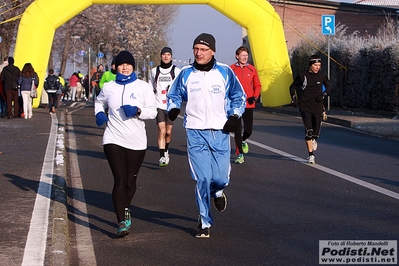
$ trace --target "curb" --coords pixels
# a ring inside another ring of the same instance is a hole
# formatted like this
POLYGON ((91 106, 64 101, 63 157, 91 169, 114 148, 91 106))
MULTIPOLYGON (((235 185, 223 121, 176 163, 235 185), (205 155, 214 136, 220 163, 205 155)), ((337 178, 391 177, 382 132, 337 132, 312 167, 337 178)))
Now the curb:
POLYGON ((327 120, 326 122, 328 123, 335 124, 347 127, 352 127, 352 121, 342 119, 329 116, 327 116, 327 120))
MULTIPOLYGON (((289 115, 301 117, 299 110, 296 108, 263 108, 263 110, 269 113, 275 113, 289 115)), ((324 122, 335 124, 347 127, 352 127, 352 121, 334 117, 332 115, 328 115, 327 119, 328 120, 324 122)))
POLYGON ((67 169, 66 161, 65 138, 65 112, 63 109, 60 113, 57 134, 57 144, 55 157, 53 178, 52 193, 51 197, 53 201, 52 225, 52 240, 50 265, 69 265, 69 232, 68 221, 67 198, 67 183, 66 179, 67 169))
MULTIPOLYGON (((395 115, 394 117, 392 112, 386 113, 387 116, 378 116, 376 112, 369 111, 360 113, 349 110, 331 110, 327 112, 328 119, 324 123, 328 123, 350 128, 363 133, 393 140, 399 140, 399 121, 395 115)), ((280 114, 301 117, 298 109, 291 107, 284 107, 276 108, 266 107, 261 109, 269 113, 280 114)), ((378 113, 382 115, 382 112, 378 113)))

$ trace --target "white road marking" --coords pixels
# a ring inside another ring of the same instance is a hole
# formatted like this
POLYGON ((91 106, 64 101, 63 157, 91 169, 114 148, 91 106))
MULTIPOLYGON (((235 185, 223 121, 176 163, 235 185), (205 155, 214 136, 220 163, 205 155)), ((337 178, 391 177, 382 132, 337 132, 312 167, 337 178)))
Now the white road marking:
POLYGON ((48 226, 49 210, 51 199, 51 192, 53 175, 54 165, 54 157, 56 145, 58 120, 56 115, 51 114, 52 123, 46 150, 38 189, 36 197, 28 234, 23 257, 22 265, 32 266, 44 264, 48 226))
MULTIPOLYGON (((90 225, 83 187, 79 167, 77 152, 69 152, 69 160, 71 179, 72 195, 72 204, 77 211, 78 209, 80 214, 74 213, 74 216, 82 222, 77 223, 75 222, 77 249, 80 265, 97 265, 92 240, 91 233, 89 225, 90 225)), ((69 149, 72 151, 76 151, 76 141, 74 133, 72 117, 71 114, 85 107, 83 106, 71 112, 66 114, 67 125, 68 129, 68 137, 69 149)))
POLYGON ((399 193, 394 192, 392 191, 375 185, 361 180, 359 179, 342 173, 318 164, 308 164, 307 161, 301 158, 266 145, 252 140, 247 140, 247 142, 280 155, 299 162, 311 167, 317 168, 319 170, 335 176, 361 186, 377 192, 382 194, 393 198, 399 200, 399 193))

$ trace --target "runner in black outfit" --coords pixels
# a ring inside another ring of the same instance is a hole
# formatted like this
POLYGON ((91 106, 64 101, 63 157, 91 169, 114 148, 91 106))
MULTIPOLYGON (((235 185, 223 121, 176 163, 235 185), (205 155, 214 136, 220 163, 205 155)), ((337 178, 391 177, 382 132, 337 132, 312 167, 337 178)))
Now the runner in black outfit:
POLYGON ((314 152, 317 148, 317 144, 316 139, 318 139, 320 132, 322 120, 323 106, 323 98, 331 93, 331 84, 328 78, 324 73, 320 72, 321 64, 321 58, 317 55, 312 55, 309 60, 309 66, 308 70, 299 73, 289 88, 293 106, 299 108, 305 128, 305 140, 309 155, 307 159, 308 163, 315 164, 315 159, 314 152))

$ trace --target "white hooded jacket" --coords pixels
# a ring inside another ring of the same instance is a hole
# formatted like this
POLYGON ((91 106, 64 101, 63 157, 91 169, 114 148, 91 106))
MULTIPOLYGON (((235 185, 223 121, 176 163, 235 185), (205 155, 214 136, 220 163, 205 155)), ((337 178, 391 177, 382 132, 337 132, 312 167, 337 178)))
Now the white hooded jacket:
POLYGON ((143 150, 147 148, 147 139, 144 120, 155 118, 157 114, 155 97, 152 88, 148 83, 138 79, 134 80, 136 81, 123 85, 117 84, 114 80, 104 84, 104 86, 97 98, 95 104, 95 116, 100 112, 105 112, 106 108, 108 108, 108 122, 103 137, 103 145, 108 144, 115 144, 128 149, 137 150, 143 150), (124 110, 120 106, 125 105, 137 106, 141 111, 140 116, 126 117, 124 110))

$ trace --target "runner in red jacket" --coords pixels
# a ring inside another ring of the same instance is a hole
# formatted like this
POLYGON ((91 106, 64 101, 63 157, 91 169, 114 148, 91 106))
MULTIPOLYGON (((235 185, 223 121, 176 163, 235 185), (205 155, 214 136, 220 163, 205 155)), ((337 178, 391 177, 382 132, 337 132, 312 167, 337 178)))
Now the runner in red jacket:
POLYGON ((248 63, 248 56, 249 52, 247 48, 241 45, 236 51, 236 56, 237 62, 230 66, 233 70, 238 78, 243 87, 247 97, 246 100, 246 106, 245 111, 242 116, 242 118, 244 125, 244 131, 242 136, 241 133, 241 118, 240 121, 240 126, 235 133, 236 154, 238 156, 235 162, 241 164, 244 162, 244 158, 243 153, 248 153, 249 147, 247 143, 247 139, 251 136, 252 132, 253 124, 253 110, 256 106, 256 102, 259 97, 261 86, 257 71, 254 66, 248 63))

